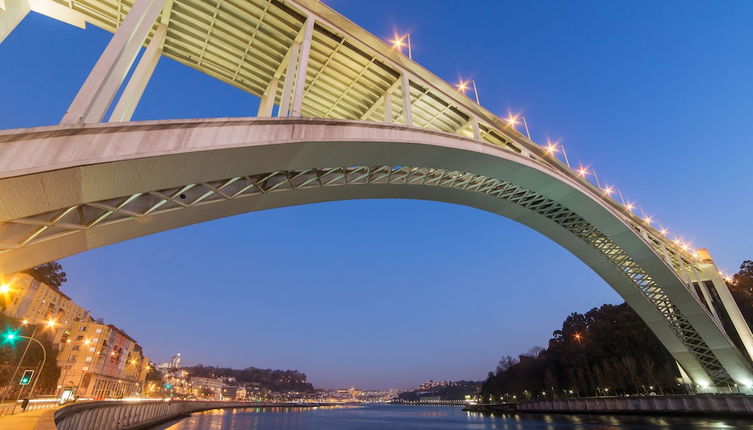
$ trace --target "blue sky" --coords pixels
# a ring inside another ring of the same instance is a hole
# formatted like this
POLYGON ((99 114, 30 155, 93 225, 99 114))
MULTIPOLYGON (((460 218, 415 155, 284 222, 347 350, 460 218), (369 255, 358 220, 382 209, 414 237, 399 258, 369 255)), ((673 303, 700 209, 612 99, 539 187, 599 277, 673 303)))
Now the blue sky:
MULTIPOLYGON (((318 386, 408 387, 428 379, 482 379, 502 355, 514 355, 544 343, 568 313, 622 300, 590 269, 551 241, 509 220, 469 208, 430 202, 385 200, 330 203, 252 213, 175 230, 89 252, 62 260, 70 279, 64 290, 96 315, 122 327, 143 344, 147 354, 159 362, 180 351, 189 363, 300 369, 318 386)), ((395 30, 411 30, 414 59, 450 83, 460 76, 477 80, 482 104, 503 116, 510 110, 526 114, 535 140, 560 139, 572 160, 594 167, 602 180, 613 183, 671 230, 697 246, 707 246, 724 270, 734 271, 742 260, 753 258, 752 234, 753 134, 753 2, 656 2, 540 1, 536 2, 423 0, 366 2, 351 0, 328 0, 329 5, 378 36, 388 39, 395 30)), ((93 26, 84 31, 33 13, 0 46, 0 82, 4 82, 0 108, 0 129, 56 124, 111 36, 93 26)), ((163 58, 134 116, 134 120, 255 115, 257 98, 163 58)))

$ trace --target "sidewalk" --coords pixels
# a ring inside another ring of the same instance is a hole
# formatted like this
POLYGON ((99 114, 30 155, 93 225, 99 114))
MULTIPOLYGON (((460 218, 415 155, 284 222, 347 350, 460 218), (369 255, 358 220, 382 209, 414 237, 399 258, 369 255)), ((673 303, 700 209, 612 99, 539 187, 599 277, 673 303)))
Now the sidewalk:
POLYGON ((0 417, 0 430, 33 430, 42 415, 46 413, 52 413, 59 408, 50 408, 48 409, 43 409, 20 413, 13 415, 0 417))

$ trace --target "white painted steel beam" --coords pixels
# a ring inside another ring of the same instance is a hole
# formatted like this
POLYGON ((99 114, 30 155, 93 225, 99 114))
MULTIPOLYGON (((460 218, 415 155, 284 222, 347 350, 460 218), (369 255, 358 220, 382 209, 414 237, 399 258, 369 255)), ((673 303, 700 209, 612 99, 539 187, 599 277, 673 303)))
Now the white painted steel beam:
POLYGON ((137 0, 95 65, 62 119, 61 124, 97 123, 102 121, 115 96, 161 10, 162 10, 166 0, 137 0))
POLYGON ((161 57, 163 44, 167 29, 167 25, 160 23, 155 32, 115 107, 111 116, 108 122, 123 122, 130 121, 134 112, 140 101, 144 91, 161 57))

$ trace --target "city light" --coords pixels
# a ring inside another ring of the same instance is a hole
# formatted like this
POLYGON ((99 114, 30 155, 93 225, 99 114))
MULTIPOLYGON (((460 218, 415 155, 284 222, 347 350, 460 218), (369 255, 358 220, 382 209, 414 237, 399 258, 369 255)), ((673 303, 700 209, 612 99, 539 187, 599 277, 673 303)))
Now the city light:
POLYGON ((0 284, 0 293, 5 294, 9 293, 12 289, 10 286, 10 285, 3 283, 4 284, 0 284))
POLYGON ((25 319, 21 321, 21 324, 25 326, 29 324, 29 321, 26 319, 25 319))
POLYGON ((505 120, 510 127, 515 128, 515 127, 519 122, 518 115, 515 115, 509 114, 507 118, 505 118, 505 120))
POLYGON ((53 319, 49 319, 46 323, 47 327, 51 328, 57 325, 57 321, 53 319))
POLYGON ((578 174, 581 178, 586 178, 590 173, 587 167, 579 166, 577 170, 578 174))
POLYGON ((608 196, 611 197, 612 195, 615 191, 613 187, 611 186, 607 186, 601 190, 608 196))
POLYGON ((457 88, 459 92, 465 93, 466 90, 467 92, 468 86, 468 81, 462 81, 456 85, 457 88))
POLYGON ((547 141, 546 150, 546 154, 550 155, 559 152, 558 144, 555 142, 553 143, 549 141, 547 141))
POLYGON ((399 37, 397 34, 394 34, 392 41, 391 39, 392 48, 397 50, 402 53, 403 46, 407 46, 408 53, 408 57, 412 60, 412 48, 411 44, 410 33, 407 33, 399 37))
POLYGON ((631 202, 627 202, 629 203, 625 204, 625 207, 628 211, 632 212, 635 207, 634 203, 631 202))
POLYGON ((645 216, 643 219, 643 220, 646 224, 651 225, 653 221, 653 218, 649 216, 645 216))

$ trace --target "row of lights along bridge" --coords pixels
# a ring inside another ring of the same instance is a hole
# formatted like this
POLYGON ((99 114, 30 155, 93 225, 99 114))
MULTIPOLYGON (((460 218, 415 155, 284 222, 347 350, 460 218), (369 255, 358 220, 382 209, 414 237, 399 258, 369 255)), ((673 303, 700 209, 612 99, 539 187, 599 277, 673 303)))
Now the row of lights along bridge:
MULTIPOLYGON (((597 186, 606 196, 611 198, 616 192, 624 208, 631 214, 637 208, 641 213, 643 222, 650 226, 655 222, 653 218, 645 213, 642 207, 638 206, 633 202, 625 201, 621 192, 612 185, 601 184, 595 171, 587 166, 579 165, 575 171, 580 178, 587 180, 591 174, 594 178, 597 186)), ((395 34, 390 41, 392 48, 403 54, 403 49, 407 47, 407 55, 412 61, 412 46, 410 32, 402 35, 395 34)), ((533 143, 525 115, 508 113, 507 118, 501 118, 511 128, 517 131, 516 126, 522 122, 528 139, 533 143)), ((465 95, 468 90, 472 89, 476 103, 480 105, 479 93, 474 79, 462 80, 456 84, 457 90, 465 95)), ((572 169, 564 147, 558 142, 547 141, 545 148, 547 155, 554 156, 561 151, 566 165, 572 169)), ((673 242, 696 259, 700 258, 696 251, 691 248, 691 244, 684 241, 676 236, 673 242)), ((726 282, 733 282, 732 278, 727 272, 719 272, 726 282)), ((669 231, 659 223, 659 233, 668 237, 669 231)))

